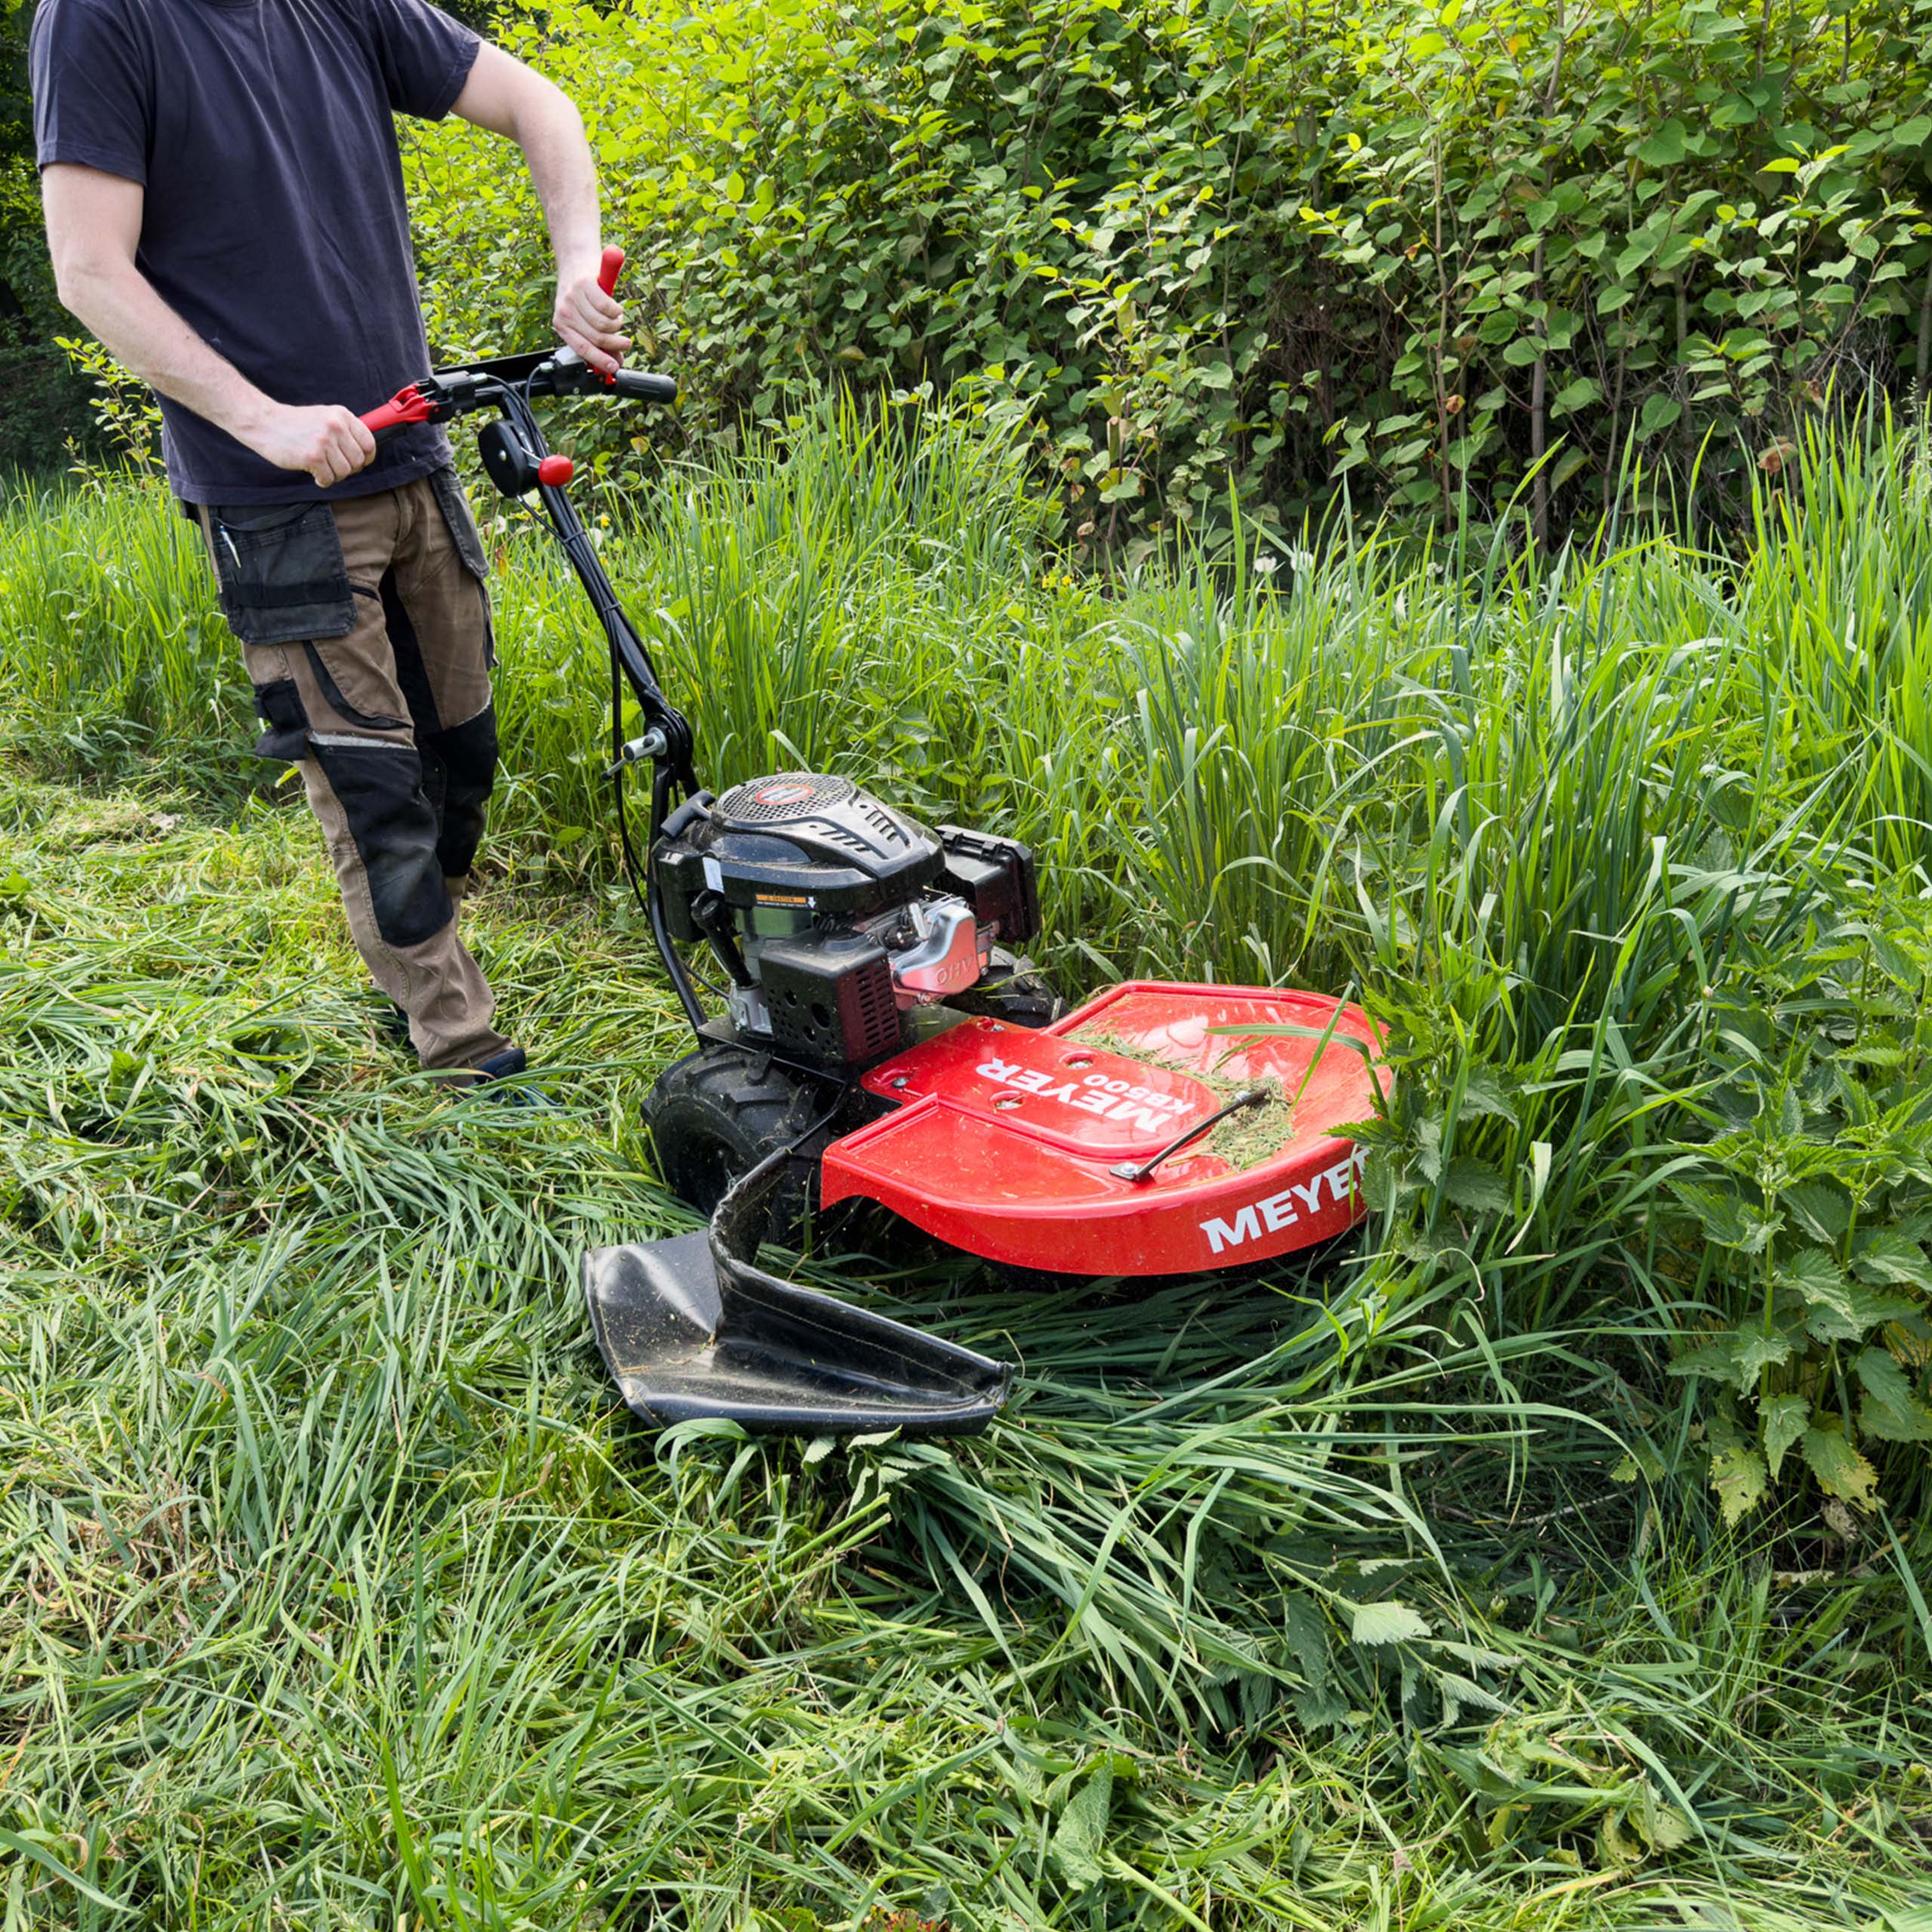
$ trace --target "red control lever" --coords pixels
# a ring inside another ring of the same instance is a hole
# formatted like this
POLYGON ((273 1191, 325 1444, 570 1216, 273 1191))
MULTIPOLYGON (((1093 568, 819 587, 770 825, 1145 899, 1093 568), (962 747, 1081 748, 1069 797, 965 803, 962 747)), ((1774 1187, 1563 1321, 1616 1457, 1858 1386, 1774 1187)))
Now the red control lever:
POLYGON ((614 245, 607 247, 602 251, 598 278, 599 288, 607 294, 614 293, 616 283, 626 260, 625 252, 622 248, 614 245))
POLYGON ((400 389, 389 401, 362 414, 360 420, 373 432, 429 420, 433 405, 414 383, 400 389))
POLYGON ((568 456, 553 452, 544 457, 538 463, 537 472, 539 481, 546 485, 560 488, 568 484, 574 474, 574 463, 568 456))

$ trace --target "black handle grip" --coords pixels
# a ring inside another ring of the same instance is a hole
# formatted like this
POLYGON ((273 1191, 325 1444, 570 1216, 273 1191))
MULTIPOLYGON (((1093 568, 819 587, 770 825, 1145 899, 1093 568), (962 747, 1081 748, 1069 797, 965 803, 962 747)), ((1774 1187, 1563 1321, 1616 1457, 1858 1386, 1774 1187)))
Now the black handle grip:
POLYGON ((661 403, 675 402, 679 387, 675 377, 620 368, 616 373, 613 386, 618 394, 638 399, 661 403))

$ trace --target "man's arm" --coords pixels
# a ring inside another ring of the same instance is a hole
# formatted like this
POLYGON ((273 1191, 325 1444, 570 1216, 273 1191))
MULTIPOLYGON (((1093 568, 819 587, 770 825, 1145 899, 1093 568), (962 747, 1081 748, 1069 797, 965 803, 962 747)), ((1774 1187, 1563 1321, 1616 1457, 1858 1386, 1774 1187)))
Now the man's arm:
POLYGON ((496 46, 484 42, 452 111, 471 123, 516 142, 521 149, 546 217, 558 269, 558 287, 552 321, 557 333, 593 368, 609 374, 631 344, 622 331, 623 308, 597 285, 601 248, 597 177, 580 115, 571 100, 554 85, 496 46))
POLYGON ((121 362, 151 386, 220 426, 275 467, 307 472, 324 488, 362 469, 376 454, 373 435, 352 413, 341 406, 291 407, 275 402, 211 347, 160 297, 134 263, 145 201, 141 183, 73 163, 55 163, 42 170, 43 203, 60 300, 121 362))

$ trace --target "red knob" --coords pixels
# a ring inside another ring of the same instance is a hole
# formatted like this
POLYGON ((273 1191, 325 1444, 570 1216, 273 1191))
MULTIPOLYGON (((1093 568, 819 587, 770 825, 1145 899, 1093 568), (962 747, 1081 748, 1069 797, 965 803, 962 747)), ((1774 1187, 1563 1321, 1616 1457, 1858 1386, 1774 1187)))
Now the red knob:
POLYGON ((538 481, 543 485, 560 488, 569 483, 574 474, 574 464, 569 456, 552 453, 542 458, 537 466, 538 481))
POLYGON ((598 279, 600 288, 607 294, 612 294, 626 259, 624 250, 614 245, 605 248, 602 251, 598 279))

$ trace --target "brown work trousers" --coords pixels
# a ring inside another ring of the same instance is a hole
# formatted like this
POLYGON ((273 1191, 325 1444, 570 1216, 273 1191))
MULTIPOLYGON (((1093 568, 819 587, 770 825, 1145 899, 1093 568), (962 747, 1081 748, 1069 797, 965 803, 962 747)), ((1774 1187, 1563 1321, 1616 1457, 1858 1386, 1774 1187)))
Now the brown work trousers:
POLYGON ((297 763, 333 862, 352 938, 374 981, 408 1015, 411 1041, 425 1068, 440 1072, 474 1067, 509 1044, 493 1026, 494 996, 458 934, 457 913, 482 832, 497 758, 487 561, 459 483, 448 468, 392 491, 305 506, 197 506, 229 623, 239 639, 264 728, 257 755, 297 763))

